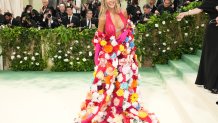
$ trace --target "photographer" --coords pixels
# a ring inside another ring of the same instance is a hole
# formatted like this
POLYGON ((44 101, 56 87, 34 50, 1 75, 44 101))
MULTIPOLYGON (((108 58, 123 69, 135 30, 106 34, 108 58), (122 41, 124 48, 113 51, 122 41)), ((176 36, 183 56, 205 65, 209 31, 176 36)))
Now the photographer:
POLYGON ((24 14, 21 18, 21 26, 24 27, 28 28, 33 27, 37 27, 37 25, 35 21, 31 19, 31 16, 30 15, 26 13, 27 14, 24 14))
POLYGON ((4 15, 2 14, 2 10, 0 8, 0 26, 3 25, 4 21, 4 15))
POLYGON ((59 25, 63 24, 64 17, 65 19, 67 16, 65 4, 61 3, 60 5, 59 3, 58 9, 56 15, 56 16, 58 20, 59 25))
POLYGON ((59 26, 58 22, 56 18, 52 16, 52 11, 49 9, 48 9, 43 16, 43 21, 41 23, 41 27, 46 28, 54 28, 59 26))

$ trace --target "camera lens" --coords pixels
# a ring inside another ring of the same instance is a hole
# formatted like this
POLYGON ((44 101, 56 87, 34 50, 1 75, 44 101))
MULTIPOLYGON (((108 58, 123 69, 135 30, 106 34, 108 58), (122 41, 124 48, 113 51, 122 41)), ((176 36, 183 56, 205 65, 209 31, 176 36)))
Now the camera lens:
POLYGON ((51 16, 51 14, 48 14, 47 17, 50 18, 51 16))

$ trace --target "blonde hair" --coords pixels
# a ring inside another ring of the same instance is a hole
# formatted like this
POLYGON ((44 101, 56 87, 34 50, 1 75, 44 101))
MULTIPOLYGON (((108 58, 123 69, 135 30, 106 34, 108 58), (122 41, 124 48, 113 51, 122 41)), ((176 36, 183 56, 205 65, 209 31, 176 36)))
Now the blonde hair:
MULTIPOLYGON (((107 4, 106 1, 107 0, 101 0, 101 6, 99 16, 101 16, 105 14, 108 9, 109 9, 107 4)), ((115 12, 119 13, 120 11, 120 5, 119 1, 121 0, 114 0, 116 1, 114 9, 115 9, 115 12)))

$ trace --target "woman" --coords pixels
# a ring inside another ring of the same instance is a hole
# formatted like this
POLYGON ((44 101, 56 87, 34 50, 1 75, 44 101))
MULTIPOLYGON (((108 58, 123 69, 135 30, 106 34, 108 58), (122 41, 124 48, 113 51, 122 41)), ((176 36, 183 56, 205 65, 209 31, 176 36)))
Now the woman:
POLYGON ((157 123, 158 121, 154 115, 145 111, 139 101, 138 96, 138 88, 137 90, 138 82, 138 66, 136 57, 135 52, 136 48, 133 41, 134 40, 132 23, 129 21, 127 21, 127 12, 120 10, 119 3, 115 0, 102 0, 100 13, 99 18, 99 23, 98 30, 95 35, 93 42, 95 46, 95 63, 96 65, 94 75, 94 80, 90 90, 87 96, 85 101, 81 107, 79 118, 75 119, 74 122, 79 123, 129 123, 136 122, 157 123))
POLYGON ((200 62, 200 64, 196 81, 195 83, 198 85, 202 85, 207 89, 208 89, 213 93, 217 94, 218 92, 218 68, 217 64, 218 60, 218 34, 218 27, 216 26, 216 22, 215 18, 218 16, 218 12, 217 8, 218 4, 218 0, 204 0, 204 1, 200 7, 194 9, 187 12, 180 13, 177 17, 180 20, 184 17, 186 16, 193 15, 200 13, 203 11, 207 12, 209 15, 209 24, 207 25, 205 37, 203 44, 202 54, 200 62))

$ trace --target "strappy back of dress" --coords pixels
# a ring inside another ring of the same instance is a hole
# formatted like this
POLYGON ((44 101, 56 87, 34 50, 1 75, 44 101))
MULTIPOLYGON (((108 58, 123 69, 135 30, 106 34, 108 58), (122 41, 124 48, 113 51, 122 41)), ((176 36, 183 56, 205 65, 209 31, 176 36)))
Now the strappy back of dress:
POLYGON ((123 25, 122 29, 116 29, 115 25, 114 25, 110 15, 110 12, 108 11, 106 11, 106 20, 105 29, 105 33, 110 36, 116 36, 116 32, 120 31, 121 30, 125 29, 127 22, 127 20, 121 11, 119 14, 119 15, 122 21, 124 26, 123 25))

